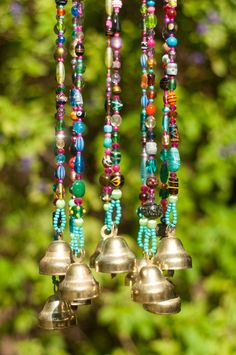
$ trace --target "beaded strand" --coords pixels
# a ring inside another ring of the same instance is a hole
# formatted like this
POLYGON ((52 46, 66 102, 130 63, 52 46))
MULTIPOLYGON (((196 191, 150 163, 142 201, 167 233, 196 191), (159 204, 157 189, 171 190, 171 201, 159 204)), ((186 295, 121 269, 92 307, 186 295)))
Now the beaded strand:
POLYGON ((65 79, 65 66, 64 68, 65 50, 64 46, 65 40, 64 34, 65 32, 65 28, 64 21, 66 0, 56 0, 56 16, 57 22, 54 28, 54 31, 57 35, 55 55, 54 56, 56 63, 56 79, 57 83, 56 94, 56 112, 55 117, 56 121, 55 130, 55 150, 56 168, 55 172, 56 182, 53 187, 54 195, 54 204, 56 208, 53 214, 53 228, 55 232, 54 240, 62 237, 66 225, 65 202, 64 198, 65 196, 64 182, 65 174, 64 162, 65 164, 65 123, 64 119, 65 113, 65 105, 67 101, 67 98, 65 94, 65 87, 64 83, 65 79))
POLYGON ((176 205, 178 198, 178 178, 176 173, 180 167, 180 157, 178 148, 179 136, 178 128, 176 122, 177 115, 176 108, 176 96, 175 92, 176 86, 177 64, 175 63, 176 53, 176 48, 178 41, 175 35, 177 30, 177 26, 175 22, 177 2, 176 0, 164 0, 165 22, 165 28, 163 32, 163 36, 165 40, 165 53, 163 61, 168 82, 168 92, 166 96, 169 107, 169 115, 168 134, 166 134, 170 143, 170 148, 167 153, 166 157, 168 170, 169 170, 168 189, 169 194, 168 205, 165 214, 165 222, 168 227, 172 229, 176 227, 177 221, 177 214, 176 205))
POLYGON ((157 163, 156 159, 157 149, 157 145, 155 138, 154 128, 156 124, 156 120, 154 116, 156 112, 156 107, 153 102, 156 96, 155 85, 155 77, 154 68, 156 64, 154 57, 155 35, 154 29, 157 23, 157 19, 155 13, 156 0, 143 0, 141 6, 142 22, 143 26, 141 47, 142 53, 140 61, 142 69, 141 84, 142 91, 141 104, 142 108, 141 117, 141 142, 142 146, 141 161, 141 178, 142 182, 141 191, 139 197, 142 205, 138 208, 137 213, 139 218, 138 245, 143 248, 144 252, 152 255, 156 253, 157 247, 156 240, 157 238, 156 233, 157 219, 161 214, 161 206, 155 203, 155 191, 158 185, 158 181, 155 175, 157 171, 157 163))
POLYGON ((120 26, 119 13, 122 3, 120 0, 106 0, 106 12, 107 14, 106 25, 107 45, 105 63, 107 68, 106 91, 106 100, 105 104, 106 112, 106 121, 104 127, 104 146, 105 150, 103 160, 104 174, 100 176, 100 182, 103 187, 102 199, 104 203, 106 230, 110 232, 113 224, 119 225, 122 213, 120 201, 122 194, 120 189, 124 183, 124 177, 120 173, 120 166, 121 154, 119 150, 119 127, 122 121, 120 114, 120 111, 123 106, 119 95, 121 91, 119 84, 120 80, 121 80, 119 72, 121 65, 119 58, 119 52, 122 46, 122 41, 120 37, 120 26))
POLYGON ((84 12, 82 0, 74 0, 72 3, 71 13, 73 17, 72 22, 73 26, 72 35, 72 42, 70 48, 70 53, 72 57, 72 82, 73 82, 70 93, 70 103, 72 110, 70 114, 70 117, 72 121, 71 134, 71 141, 70 152, 72 156, 69 163, 71 170, 70 178, 72 182, 70 189, 71 195, 71 199, 69 202, 70 228, 71 243, 70 244, 72 250, 75 255, 78 255, 84 247, 83 216, 85 211, 83 207, 83 197, 85 193, 85 184, 83 180, 84 167, 85 167, 83 154, 84 146, 84 140, 83 135, 85 128, 83 120, 86 116, 83 106, 82 88, 84 84, 83 77, 86 68, 83 61, 84 49, 83 38, 84 40, 83 25, 83 18, 84 12))

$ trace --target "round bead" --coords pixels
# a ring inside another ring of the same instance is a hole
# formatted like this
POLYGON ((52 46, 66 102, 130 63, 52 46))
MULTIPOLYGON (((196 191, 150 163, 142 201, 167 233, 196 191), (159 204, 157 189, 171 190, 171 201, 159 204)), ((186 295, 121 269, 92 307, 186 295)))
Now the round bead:
POLYGON ((77 227, 82 227, 83 223, 84 222, 82 218, 78 218, 74 220, 74 225, 77 227))
POLYGON ((173 47, 177 46, 178 42, 177 38, 173 37, 169 37, 166 41, 166 42, 169 47, 173 47))
POLYGON ((149 115, 154 115, 156 111, 156 106, 151 103, 149 103, 146 107, 146 113, 149 115))
POLYGON ((122 191, 119 189, 115 189, 113 190, 111 195, 112 199, 117 200, 119 200, 122 196, 122 191))
POLYGON ((83 180, 78 180, 74 181, 74 182, 72 186, 72 192, 74 196, 79 197, 83 197, 85 193, 85 184, 83 180))
POLYGON ((147 225, 148 228, 154 228, 152 229, 156 228, 157 224, 157 221, 155 220, 148 220, 147 225))
POLYGON ((57 208, 62 209, 65 207, 65 201, 64 200, 60 200, 60 199, 56 201, 56 206, 57 208))
POLYGON ((169 198, 169 202, 172 203, 176 203, 178 200, 178 196, 176 195, 170 195, 169 198))
POLYGON ((139 225, 142 226, 146 226, 148 222, 148 219, 146 218, 140 218, 139 221, 139 225))
POLYGON ((155 117, 153 116, 148 116, 145 121, 145 125, 147 128, 151 128, 151 129, 155 127, 156 123, 155 117))

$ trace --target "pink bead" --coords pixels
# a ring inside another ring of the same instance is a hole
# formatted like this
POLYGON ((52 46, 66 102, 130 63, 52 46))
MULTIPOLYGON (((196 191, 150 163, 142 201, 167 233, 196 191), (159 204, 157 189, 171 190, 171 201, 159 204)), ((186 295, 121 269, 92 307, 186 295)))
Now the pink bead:
POLYGON ((155 13, 155 7, 151 6, 152 7, 148 7, 147 11, 150 13, 155 13))
POLYGON ((112 154, 111 153, 111 149, 110 148, 106 148, 105 150, 105 154, 108 155, 112 154))
POLYGON ((111 133, 105 133, 105 138, 110 138, 111 137, 111 133))
POLYGON ((149 39, 148 42, 148 46, 150 47, 154 47, 155 43, 156 42, 152 39, 149 39))
POLYGON ((105 173, 107 174, 111 174, 112 172, 112 168, 108 167, 104 169, 105 173))
POLYGON ((144 185, 141 187, 141 191, 144 192, 148 192, 149 190, 148 186, 144 185))
POLYGON ((76 205, 82 205, 83 202, 82 198, 75 198, 74 201, 76 205))
POLYGON ((119 149, 120 145, 117 143, 113 143, 112 146, 113 149, 119 149))
POLYGON ((113 165, 113 171, 115 172, 119 172, 120 170, 120 166, 118 164, 114 164, 116 165, 113 165))
POLYGON ((112 21, 111 20, 107 20, 106 23, 106 27, 111 28, 112 28, 112 21))

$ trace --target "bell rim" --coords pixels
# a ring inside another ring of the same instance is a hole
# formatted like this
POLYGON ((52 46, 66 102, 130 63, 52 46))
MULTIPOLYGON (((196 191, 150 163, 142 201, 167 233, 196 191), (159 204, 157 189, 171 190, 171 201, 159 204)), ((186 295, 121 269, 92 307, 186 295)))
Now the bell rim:
POLYGON ((76 302, 76 300, 80 301, 84 301, 92 299, 99 297, 100 293, 100 289, 99 285, 96 285, 96 288, 89 293, 86 291, 85 290, 81 291, 73 291, 70 289, 63 288, 60 290, 62 294, 63 298, 64 298, 71 303, 72 302, 76 302))
POLYGON ((75 317, 73 316, 63 320, 57 321, 52 321, 40 320, 38 317, 38 327, 42 329, 49 330, 58 330, 67 328, 77 325, 72 323, 74 320, 76 324, 75 317))
POLYGON ((127 263, 127 261, 123 263, 117 264, 106 263, 108 264, 106 265, 99 266, 99 261, 96 262, 95 266, 95 270, 98 272, 112 274, 110 273, 119 274, 129 272, 131 272, 132 271, 135 264, 135 259, 129 259, 127 263))
POLYGON ((147 311, 151 313, 163 315, 177 314, 178 313, 181 311, 181 300, 179 296, 172 299, 166 301, 176 300, 174 305, 166 305, 166 308, 165 305, 163 303, 167 301, 158 302, 155 304, 143 304, 143 308, 147 311), (161 307, 164 307, 164 312, 163 309, 161 311, 161 307), (169 311, 166 310, 169 308, 169 311))
POLYGON ((163 258, 163 260, 162 261, 160 257, 158 260, 158 255, 155 259, 154 262, 163 270, 180 270, 191 269, 192 267, 192 259, 190 255, 187 255, 181 260, 178 255, 178 257, 173 257, 175 256, 169 257, 169 259, 168 260, 163 258), (179 261, 178 259, 179 257, 179 261))

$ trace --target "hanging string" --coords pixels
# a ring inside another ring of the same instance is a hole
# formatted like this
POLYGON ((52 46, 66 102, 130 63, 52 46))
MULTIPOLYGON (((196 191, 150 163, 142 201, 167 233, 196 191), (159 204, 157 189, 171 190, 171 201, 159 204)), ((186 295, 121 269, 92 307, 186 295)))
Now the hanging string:
POLYGON ((105 104, 106 112, 106 118, 104 128, 104 146, 105 150, 103 159, 104 173, 100 178, 100 182, 103 188, 102 199, 104 203, 105 218, 104 222, 106 226, 107 231, 111 231, 112 225, 114 224, 119 225, 122 214, 122 210, 120 200, 122 196, 122 192, 120 189, 124 183, 124 178, 120 171, 120 163, 121 157, 119 139, 119 127, 122 121, 120 114, 123 105, 120 98, 121 89, 119 85, 121 78, 119 72, 121 66, 120 59, 120 50, 122 46, 122 41, 120 37, 121 26, 120 26, 119 13, 123 3, 119 0, 106 0, 106 12, 107 14, 106 25, 107 45, 105 63, 107 68, 106 83, 106 100, 105 104))
POLYGON ((83 134, 86 127, 83 120, 86 116, 83 105, 82 89, 84 85, 83 75, 86 68, 84 62, 84 35, 83 31, 84 11, 83 1, 79 0, 72 1, 71 15, 73 16, 72 21, 73 28, 72 33, 72 40, 70 48, 70 53, 72 58, 71 62, 72 66, 72 85, 70 93, 70 103, 72 110, 70 114, 70 117, 72 121, 71 134, 71 139, 70 152, 72 156, 69 163, 71 170, 70 178, 72 182, 70 189, 71 195, 71 199, 69 202, 70 230, 71 241, 70 245, 73 252, 76 256, 81 253, 81 251, 84 247, 83 216, 85 211, 83 205, 83 197, 85 193, 85 184, 83 179, 83 175, 85 166, 83 154, 84 146, 84 141, 83 134))

